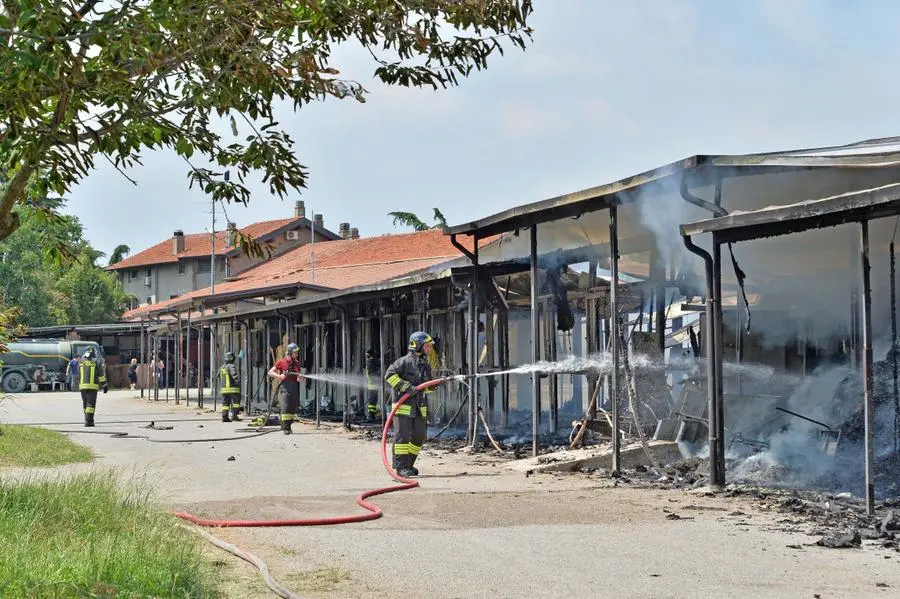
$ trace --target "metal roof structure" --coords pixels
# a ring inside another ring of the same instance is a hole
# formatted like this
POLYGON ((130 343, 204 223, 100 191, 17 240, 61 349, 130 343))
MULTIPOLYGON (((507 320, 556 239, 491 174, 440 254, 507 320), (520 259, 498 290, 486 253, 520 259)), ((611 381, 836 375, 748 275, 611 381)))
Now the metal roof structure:
POLYGON ((477 220, 446 228, 445 233, 452 235, 471 235, 478 238, 514 230, 534 224, 540 224, 606 208, 612 203, 623 204, 636 201, 640 192, 662 181, 688 176, 696 183, 709 185, 719 178, 744 176, 758 174, 830 168, 835 169, 852 168, 879 169, 900 167, 900 136, 858 142, 848 145, 743 155, 695 155, 624 179, 513 208, 477 220))
POLYGON ((681 225, 680 230, 683 237, 712 232, 724 243, 736 242, 788 234, 893 216, 900 214, 900 182, 876 188, 847 193, 817 200, 809 200, 782 206, 773 206, 750 212, 734 212, 725 216, 681 225))

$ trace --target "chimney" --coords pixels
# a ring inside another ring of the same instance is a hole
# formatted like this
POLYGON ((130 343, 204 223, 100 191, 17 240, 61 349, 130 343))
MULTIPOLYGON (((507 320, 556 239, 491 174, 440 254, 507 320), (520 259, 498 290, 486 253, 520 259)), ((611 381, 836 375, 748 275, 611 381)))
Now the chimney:
POLYGON ((339 234, 342 239, 349 239, 350 235, 350 223, 340 223, 339 228, 339 234))
POLYGON ((323 215, 321 214, 315 214, 314 217, 314 222, 315 228, 320 230, 324 229, 323 215))
POLYGON ((228 222, 226 232, 226 247, 235 247, 237 240, 237 229, 236 224, 232 222, 228 222))
POLYGON ((184 251, 185 247, 184 234, 182 230, 174 231, 172 240, 173 242, 173 254, 176 255, 184 251))
POLYGON ((359 239, 359 232, 358 228, 354 228, 356 227, 350 229, 350 238, 353 239, 359 239))
POLYGON ((295 203, 294 214, 296 218, 305 218, 305 205, 304 201, 296 201, 295 203))

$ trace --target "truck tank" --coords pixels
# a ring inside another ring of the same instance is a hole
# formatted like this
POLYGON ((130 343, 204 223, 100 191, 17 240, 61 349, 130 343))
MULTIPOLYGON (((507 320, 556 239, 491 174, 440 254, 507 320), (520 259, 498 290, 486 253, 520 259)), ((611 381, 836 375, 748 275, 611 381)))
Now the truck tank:
POLYGON ((0 377, 0 386, 6 393, 19 393, 26 390, 32 382, 64 381, 67 364, 74 357, 79 358, 88 347, 93 347, 99 360, 103 362, 103 349, 96 342, 59 339, 18 339, 14 342, 7 344, 7 351, 0 354, 0 377), (35 380, 35 372, 42 373, 41 380, 35 380))

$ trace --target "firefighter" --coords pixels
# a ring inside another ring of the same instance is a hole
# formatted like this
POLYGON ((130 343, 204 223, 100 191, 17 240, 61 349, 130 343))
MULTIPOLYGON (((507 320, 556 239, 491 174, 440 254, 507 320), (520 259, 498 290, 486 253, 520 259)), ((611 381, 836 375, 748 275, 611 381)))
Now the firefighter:
POLYGON ((392 363, 385 372, 385 379, 392 391, 392 399, 395 404, 406 392, 411 392, 411 397, 395 412, 394 425, 393 466, 398 475, 406 477, 415 476, 419 473, 414 464, 426 439, 427 431, 427 396, 434 391, 430 389, 423 392, 417 392, 413 389, 422 383, 432 379, 432 362, 430 358, 433 351, 434 341, 427 333, 419 331, 411 335, 407 354, 392 363))
POLYGON ((366 356, 364 373, 366 378, 367 392, 367 421, 375 421, 378 410, 378 387, 380 379, 380 364, 376 357, 374 350, 368 349, 365 355, 366 356))
POLYGON ((277 361, 268 372, 269 376, 279 380, 280 384, 278 390, 278 400, 280 407, 280 417, 282 432, 286 435, 292 434, 292 423, 299 408, 299 398, 300 382, 302 378, 302 366, 299 360, 299 346, 294 343, 288 343, 285 356, 277 361))
POLYGON ((222 403, 222 422, 241 421, 238 415, 241 407, 241 398, 240 377, 239 370, 235 363, 235 354, 231 351, 227 351, 224 356, 224 364, 219 371, 219 375, 221 383, 222 403), (229 419, 229 410, 231 416, 229 419))
POLYGON ((84 352, 78 366, 79 378, 79 389, 81 394, 85 421, 84 427, 94 427, 94 417, 98 392, 101 388, 104 394, 108 393, 108 388, 105 370, 105 364, 96 360, 95 350, 91 347, 84 352))

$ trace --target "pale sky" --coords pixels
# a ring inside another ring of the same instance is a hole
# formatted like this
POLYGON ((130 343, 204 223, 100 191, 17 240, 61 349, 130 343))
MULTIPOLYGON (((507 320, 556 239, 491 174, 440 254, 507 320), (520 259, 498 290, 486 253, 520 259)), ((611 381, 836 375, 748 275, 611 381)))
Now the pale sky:
MULTIPOLYGON (((286 108, 279 118, 297 142, 296 153, 310 169, 309 189, 280 201, 258 182, 249 207, 227 205, 228 215, 241 226, 257 221, 291 216, 295 199, 304 199, 308 210, 324 214, 325 226, 337 232, 339 222, 349 222, 365 236, 396 231, 386 213, 395 210, 413 211, 430 221, 432 207, 439 207, 452 225, 567 192, 612 181, 694 154, 731 154, 844 144, 868 138, 900 135, 900 4, 887 1, 847 2, 843 0, 678 0, 535 0, 534 40, 524 53, 513 48, 454 89, 437 92, 389 88, 371 79, 374 63, 352 47, 336 51, 335 65, 370 89, 366 104, 333 100, 292 113, 286 108)), ((136 187, 104 165, 73 191, 67 210, 79 216, 93 245, 106 253, 122 242, 136 252, 170 236, 176 228, 187 233, 209 231, 211 206, 201 191, 187 189, 186 165, 174 154, 156 152, 145 155, 144 166, 128 173, 140 183, 136 187)), ((220 209, 217 228, 224 226, 220 209)))

